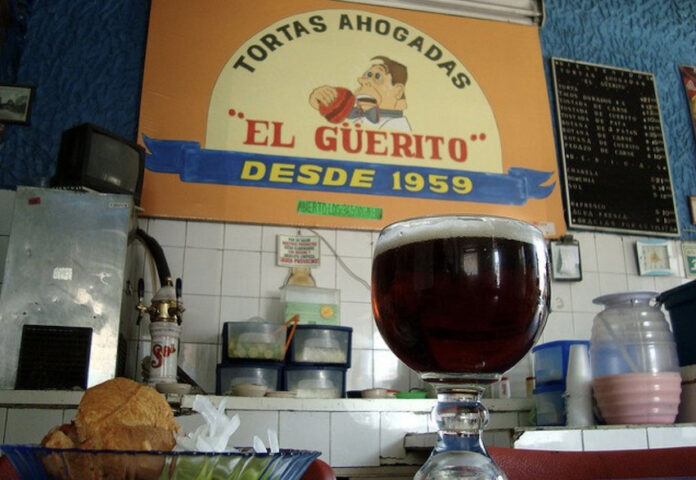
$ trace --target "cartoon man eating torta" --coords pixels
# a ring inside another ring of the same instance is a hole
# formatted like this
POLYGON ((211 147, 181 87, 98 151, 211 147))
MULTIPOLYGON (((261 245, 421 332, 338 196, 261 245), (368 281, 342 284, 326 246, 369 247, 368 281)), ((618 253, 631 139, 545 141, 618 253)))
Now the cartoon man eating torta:
POLYGON ((407 80, 407 67, 385 56, 375 56, 371 60, 376 61, 358 79, 359 86, 353 93, 344 88, 325 85, 317 88, 312 91, 309 98, 310 105, 317 110, 332 123, 339 123, 345 120, 361 123, 368 128, 410 131, 411 127, 403 112, 407 107, 405 96, 405 87, 407 80))

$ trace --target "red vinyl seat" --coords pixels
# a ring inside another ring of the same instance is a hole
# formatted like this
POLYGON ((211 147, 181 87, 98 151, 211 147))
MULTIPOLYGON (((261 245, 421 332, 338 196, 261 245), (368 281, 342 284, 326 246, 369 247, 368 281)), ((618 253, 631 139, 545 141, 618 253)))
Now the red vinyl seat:
POLYGON ((637 450, 567 452, 488 447, 489 453, 505 473, 509 480, 597 480, 655 478, 665 479, 680 478, 696 478, 696 447, 689 447, 637 450))

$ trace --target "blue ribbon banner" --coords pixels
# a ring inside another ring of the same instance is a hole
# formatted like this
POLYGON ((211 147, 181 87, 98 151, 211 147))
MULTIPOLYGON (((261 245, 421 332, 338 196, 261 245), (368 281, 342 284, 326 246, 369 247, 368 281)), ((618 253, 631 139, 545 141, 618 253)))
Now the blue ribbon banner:
POLYGON ((146 168, 154 172, 179 174, 181 180, 186 182, 332 192, 365 194, 513 205, 523 205, 530 199, 543 199, 550 195, 555 186, 555 182, 544 186, 554 173, 521 168, 510 168, 507 174, 497 174, 403 165, 392 165, 363 162, 317 159, 221 150, 201 149, 198 142, 153 139, 143 135, 145 144, 150 152, 146 159, 146 168))

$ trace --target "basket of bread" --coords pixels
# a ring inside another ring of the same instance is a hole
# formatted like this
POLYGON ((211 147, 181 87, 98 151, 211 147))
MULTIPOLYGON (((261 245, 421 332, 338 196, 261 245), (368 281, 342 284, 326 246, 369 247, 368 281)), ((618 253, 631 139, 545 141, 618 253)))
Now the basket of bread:
POLYGON ((39 445, 2 445, 2 450, 22 479, 97 480, 113 479, 162 480, 196 479, 201 480, 267 480, 297 480, 321 453, 313 451, 279 449, 276 435, 269 431, 270 448, 266 449, 262 441, 255 436, 253 447, 239 448, 232 447, 230 438, 240 424, 238 416, 225 414, 225 398, 215 408, 205 396, 195 396, 193 409, 200 413, 205 423, 191 433, 182 432, 165 397, 153 388, 125 378, 116 378, 85 390, 73 421, 50 430, 39 445))

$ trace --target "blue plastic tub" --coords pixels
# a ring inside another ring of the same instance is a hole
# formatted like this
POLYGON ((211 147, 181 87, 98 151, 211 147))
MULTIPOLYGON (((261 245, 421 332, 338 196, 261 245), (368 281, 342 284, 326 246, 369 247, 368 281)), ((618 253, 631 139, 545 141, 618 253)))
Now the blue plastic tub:
POLYGON ((589 350, 590 341, 572 340, 559 340, 538 345, 532 348, 534 366, 535 384, 538 386, 547 384, 565 386, 565 381, 567 372, 570 347, 574 345, 582 344, 587 345, 589 350))
POLYGON ((536 420, 536 426, 562 426, 566 424, 565 402, 563 396, 565 389, 564 385, 556 384, 547 384, 536 387, 533 393, 535 402, 536 420))

